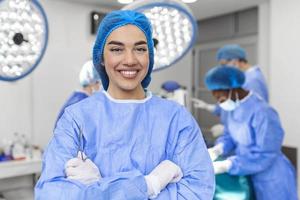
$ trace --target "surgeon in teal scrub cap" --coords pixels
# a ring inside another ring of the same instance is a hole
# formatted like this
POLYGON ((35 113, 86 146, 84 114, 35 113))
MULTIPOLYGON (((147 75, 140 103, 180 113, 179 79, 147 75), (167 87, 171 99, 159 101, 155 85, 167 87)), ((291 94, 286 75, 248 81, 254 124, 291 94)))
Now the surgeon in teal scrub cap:
POLYGON ((159 98, 147 90, 151 77, 150 77, 154 62, 153 53, 153 46, 151 25, 145 15, 134 11, 123 11, 110 12, 103 20, 99 28, 93 52, 93 63, 100 75, 104 90, 96 94, 68 107, 58 122, 51 140, 44 154, 42 174, 35 188, 35 199, 41 200, 66 199, 86 200, 103 199, 121 200, 130 199, 135 200, 150 199, 173 200, 178 199, 201 200, 209 200, 213 198, 214 188, 214 176, 212 164, 201 133, 196 121, 185 108, 174 102, 159 98))
POLYGON ((292 200, 297 200, 296 179, 295 171, 289 160, 285 157, 281 150, 284 134, 277 112, 255 93, 242 88, 245 78, 244 73, 238 69, 225 65, 221 65, 212 69, 206 74, 205 81, 207 87, 219 103, 221 108, 226 111, 227 122, 225 126, 224 134, 218 138, 215 146, 209 149, 212 160, 216 160, 221 155, 228 158, 222 161, 214 161, 213 163, 215 174, 221 174, 226 172, 232 175, 238 175, 240 176, 249 175, 253 184, 255 195, 257 200, 283 200, 287 199, 292 200))

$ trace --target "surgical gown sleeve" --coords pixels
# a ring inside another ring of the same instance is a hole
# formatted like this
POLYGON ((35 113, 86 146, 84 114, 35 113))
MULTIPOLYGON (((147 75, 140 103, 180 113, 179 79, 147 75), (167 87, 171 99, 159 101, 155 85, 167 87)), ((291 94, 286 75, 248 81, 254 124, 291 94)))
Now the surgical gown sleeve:
POLYGON ((49 144, 43 158, 43 167, 41 176, 35 188, 35 200, 63 200, 67 199, 71 200, 102 199, 147 199, 147 187, 144 179, 144 175, 137 171, 120 172, 111 177, 102 178, 101 180, 91 185, 84 185, 77 181, 66 179, 64 171, 65 163, 70 159, 76 156, 78 149, 77 149, 79 141, 77 136, 78 130, 78 124, 67 110, 66 110, 60 120, 59 120, 52 139, 49 144))
POLYGON ((88 97, 88 95, 87 94, 83 92, 76 91, 72 93, 72 94, 69 98, 64 104, 60 110, 57 118, 55 124, 54 128, 55 128, 58 121, 60 119, 64 112, 65 108, 78 102, 88 97))
POLYGON ((184 109, 181 110, 185 110, 180 113, 181 117, 177 120, 179 121, 174 121, 171 130, 179 130, 177 140, 173 142, 176 145, 174 153, 173 160, 181 169, 183 173, 183 177, 178 183, 174 184, 169 184, 160 194, 157 199, 162 199, 195 200, 211 200, 213 197, 215 186, 215 181, 212 164, 205 144, 200 130, 197 123, 191 115, 184 109), (175 194, 171 191, 178 190, 175 194))
POLYGON ((245 148, 243 154, 238 154, 229 158, 233 162, 231 167, 229 173, 233 175, 247 175, 261 172, 271 166, 280 152, 284 133, 280 123, 279 118, 276 112, 270 107, 266 107, 265 109, 261 109, 256 111, 249 125, 253 131, 251 136, 252 141, 254 142, 245 148))
POLYGON ((243 87, 244 88, 248 90, 252 91, 262 98, 267 102, 269 101, 269 99, 267 87, 262 81, 257 79, 253 79, 253 80, 251 79, 250 81, 245 83, 243 87))
POLYGON ((236 145, 229 133, 228 130, 227 126, 225 123, 224 129, 224 133, 217 139, 216 144, 222 143, 223 145, 223 155, 229 154, 229 153, 235 149, 236 145))

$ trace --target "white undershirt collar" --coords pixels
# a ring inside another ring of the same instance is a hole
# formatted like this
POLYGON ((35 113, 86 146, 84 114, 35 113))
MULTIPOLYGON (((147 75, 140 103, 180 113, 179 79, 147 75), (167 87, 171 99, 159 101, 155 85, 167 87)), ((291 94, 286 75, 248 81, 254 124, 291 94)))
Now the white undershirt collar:
POLYGON ((250 72, 255 70, 259 67, 255 65, 253 66, 251 66, 248 70, 247 68, 246 72, 250 72))
POLYGON ((146 93, 146 98, 142 99, 116 99, 111 96, 107 91, 104 90, 102 91, 107 98, 112 101, 116 103, 144 103, 150 99, 152 98, 152 92, 148 91, 146 93))

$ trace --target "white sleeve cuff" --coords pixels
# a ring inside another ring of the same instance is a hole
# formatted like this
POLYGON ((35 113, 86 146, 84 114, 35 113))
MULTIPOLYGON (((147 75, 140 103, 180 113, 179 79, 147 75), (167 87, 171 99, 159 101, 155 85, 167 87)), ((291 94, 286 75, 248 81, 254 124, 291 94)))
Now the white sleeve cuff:
POLYGON ((224 151, 224 144, 223 143, 219 143, 213 147, 218 154, 218 155, 222 155, 224 151))
POLYGON ((207 111, 211 112, 212 113, 215 111, 216 107, 216 105, 212 104, 207 104, 206 107, 207 111))
POLYGON ((153 199, 157 197, 160 192, 159 187, 160 189, 160 183, 158 177, 151 175, 147 175, 145 176, 144 176, 147 186, 147 191, 149 199, 153 199))

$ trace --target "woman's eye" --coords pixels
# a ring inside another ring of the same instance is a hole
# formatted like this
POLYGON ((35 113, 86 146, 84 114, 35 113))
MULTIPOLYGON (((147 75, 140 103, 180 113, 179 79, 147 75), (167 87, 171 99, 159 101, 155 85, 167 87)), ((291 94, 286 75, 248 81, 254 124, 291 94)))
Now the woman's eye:
POLYGON ((113 48, 111 49, 110 50, 110 51, 115 52, 121 52, 123 50, 120 48, 113 48))
POLYGON ((147 50, 147 48, 143 47, 139 47, 135 49, 139 52, 146 52, 147 50))

